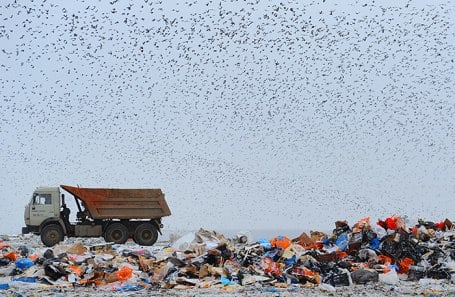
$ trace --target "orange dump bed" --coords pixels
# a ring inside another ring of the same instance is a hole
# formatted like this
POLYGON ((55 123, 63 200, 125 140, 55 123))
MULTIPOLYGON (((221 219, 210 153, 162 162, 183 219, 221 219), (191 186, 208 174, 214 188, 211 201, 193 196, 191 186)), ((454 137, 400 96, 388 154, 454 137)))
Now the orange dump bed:
POLYGON ((83 188, 61 185, 62 188, 84 202, 90 214, 93 219, 145 219, 160 218, 171 214, 170 210, 165 200, 164 195, 160 189, 118 189, 96 188, 83 188))

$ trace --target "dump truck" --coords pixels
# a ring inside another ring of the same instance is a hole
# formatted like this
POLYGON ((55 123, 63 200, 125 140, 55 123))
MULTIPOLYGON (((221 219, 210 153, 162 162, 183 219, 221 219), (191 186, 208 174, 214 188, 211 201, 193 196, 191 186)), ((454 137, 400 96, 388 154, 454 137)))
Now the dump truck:
POLYGON ((124 189, 102 188, 88 188, 60 185, 60 187, 40 187, 36 188, 29 203, 25 206, 24 218, 26 227, 22 228, 22 233, 33 233, 39 235, 44 245, 51 247, 63 240, 65 236, 70 237, 98 237, 103 236, 106 241, 120 244, 124 243, 130 238, 140 245, 148 246, 152 245, 157 241, 158 235, 163 227, 162 218, 171 214, 163 193, 160 189, 124 189), (75 222, 70 222, 71 209, 67 207, 62 189, 74 197, 77 210, 75 222))

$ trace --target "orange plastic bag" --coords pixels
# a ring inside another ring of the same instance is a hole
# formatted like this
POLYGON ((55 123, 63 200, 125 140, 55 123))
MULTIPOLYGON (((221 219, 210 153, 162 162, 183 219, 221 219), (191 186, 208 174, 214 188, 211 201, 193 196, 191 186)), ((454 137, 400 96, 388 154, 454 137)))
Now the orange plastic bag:
POLYGON ((28 256, 29 259, 35 262, 35 260, 40 256, 37 254, 32 254, 28 256))
POLYGON ((133 271, 130 267, 126 266, 124 266, 117 271, 114 273, 116 274, 119 281, 124 281, 130 279, 132 276, 132 271, 133 271))
POLYGON ((284 249, 288 248, 291 244, 291 239, 285 236, 278 236, 269 241, 273 247, 280 247, 280 248, 284 249))
POLYGON ((393 260, 389 257, 384 255, 378 255, 377 258, 377 262, 381 264, 388 265, 390 265, 392 261, 393 260))
POLYGON ((410 265, 414 265, 416 263, 410 258, 406 257, 398 263, 399 271, 399 273, 403 273, 407 274, 409 271, 409 267, 410 265))
POLYGON ((78 276, 80 277, 81 276, 83 272, 82 270, 79 266, 73 265, 69 265, 69 267, 73 272, 74 273, 78 276))
POLYGON ((10 259, 12 261, 16 261, 19 257, 18 253, 14 251, 12 252, 10 252, 3 254, 3 257, 10 259))

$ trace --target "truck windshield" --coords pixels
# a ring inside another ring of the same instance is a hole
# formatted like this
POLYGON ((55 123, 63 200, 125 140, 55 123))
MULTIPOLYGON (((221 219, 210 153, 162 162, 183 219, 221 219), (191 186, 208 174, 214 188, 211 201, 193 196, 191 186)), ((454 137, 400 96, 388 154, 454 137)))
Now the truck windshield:
POLYGON ((51 194, 43 194, 35 193, 33 197, 33 204, 38 205, 47 205, 52 204, 51 201, 51 194))

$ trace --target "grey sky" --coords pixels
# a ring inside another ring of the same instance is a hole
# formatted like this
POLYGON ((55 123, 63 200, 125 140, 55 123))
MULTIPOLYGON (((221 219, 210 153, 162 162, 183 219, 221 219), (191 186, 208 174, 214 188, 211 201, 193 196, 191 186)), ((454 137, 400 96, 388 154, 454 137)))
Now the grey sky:
POLYGON ((351 223, 366 215, 375 219, 396 213, 436 220, 454 216, 455 172, 455 100, 454 96, 455 8, 452 1, 432 1, 428 4, 409 1, 343 1, 342 5, 332 1, 276 3, 272 1, 193 2, 119 1, 115 3, 82 1, 68 5, 65 1, 2 1, 0 8, 0 195, 5 206, 0 221, 0 233, 18 233, 23 223, 23 208, 36 186, 65 184, 92 187, 160 187, 165 192, 173 215, 164 221, 168 228, 251 229, 263 228, 328 229, 337 219, 347 219, 351 223))

